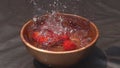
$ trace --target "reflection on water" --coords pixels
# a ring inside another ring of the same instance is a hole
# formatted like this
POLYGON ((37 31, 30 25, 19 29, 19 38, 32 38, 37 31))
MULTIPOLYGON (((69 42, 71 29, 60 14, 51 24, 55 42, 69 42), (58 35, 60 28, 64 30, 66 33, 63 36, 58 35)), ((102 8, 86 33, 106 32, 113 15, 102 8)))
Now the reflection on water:
MULTIPOLYGON (((107 62, 107 59, 105 55, 102 51, 102 50, 98 48, 95 46, 94 46, 92 50, 93 50, 92 54, 87 57, 78 63, 71 67, 72 68, 106 68, 107 63, 106 65, 107 62)), ((49 68, 49 67, 41 63, 34 59, 33 61, 35 68, 49 68)))

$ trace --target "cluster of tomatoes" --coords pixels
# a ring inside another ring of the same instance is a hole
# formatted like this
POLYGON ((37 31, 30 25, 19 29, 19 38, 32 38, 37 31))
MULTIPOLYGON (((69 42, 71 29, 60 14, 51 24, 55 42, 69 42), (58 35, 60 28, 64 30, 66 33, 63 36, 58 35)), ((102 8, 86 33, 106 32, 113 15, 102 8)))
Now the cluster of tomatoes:
POLYGON ((44 43, 48 43, 50 45, 53 43, 57 42, 61 40, 63 40, 62 45, 65 51, 66 50, 67 51, 76 49, 76 45, 72 42, 67 34, 58 35, 54 33, 51 31, 46 31, 44 36, 42 33, 41 35, 39 31, 34 31, 32 34, 32 38, 38 43, 43 44, 44 43))

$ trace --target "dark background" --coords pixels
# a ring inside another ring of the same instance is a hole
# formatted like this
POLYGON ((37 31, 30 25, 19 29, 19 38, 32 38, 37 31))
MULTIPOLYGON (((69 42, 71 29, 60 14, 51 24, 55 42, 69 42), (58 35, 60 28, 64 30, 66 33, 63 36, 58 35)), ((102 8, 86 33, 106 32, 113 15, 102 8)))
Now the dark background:
MULTIPOLYGON (((120 68, 120 0, 60 0, 60 2, 68 7, 62 11, 62 7, 58 7, 61 12, 71 13, 75 14, 80 15, 87 18, 92 21, 97 25, 100 32, 100 36, 94 48, 94 52, 87 58, 72 67, 75 68, 120 68)), ((25 48, 25 47, 20 38, 20 30, 23 24, 33 17, 36 14, 41 13, 39 14, 44 14, 44 11, 48 10, 49 12, 52 8, 49 6, 48 5, 49 3, 53 3, 54 0, 38 0, 38 6, 41 8, 39 13, 35 6, 29 2, 31 1, 29 0, 0 0, 0 68, 48 68, 48 67, 40 63, 36 60, 29 54, 25 48)))

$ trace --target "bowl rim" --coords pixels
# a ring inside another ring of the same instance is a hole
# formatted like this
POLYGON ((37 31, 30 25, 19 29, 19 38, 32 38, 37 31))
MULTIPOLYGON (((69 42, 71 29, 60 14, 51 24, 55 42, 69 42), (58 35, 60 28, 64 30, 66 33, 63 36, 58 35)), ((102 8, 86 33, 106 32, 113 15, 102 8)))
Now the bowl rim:
MULTIPOLYGON (((26 41, 23 35, 23 34, 25 27, 33 20, 30 20, 22 26, 20 33, 21 40, 24 42, 25 46, 30 47, 30 48, 39 52, 47 53, 52 54, 59 54, 72 53, 82 51, 88 48, 94 44, 97 40, 99 35, 99 32, 97 27, 91 20, 90 23, 95 29, 96 33, 95 39, 92 40, 94 41, 92 41, 84 47, 77 49, 69 51, 56 51, 58 52, 46 50, 38 48, 32 45, 28 42, 26 41)), ((64 13, 60 13, 66 15, 75 16, 81 18, 85 20, 89 20, 88 19, 78 15, 70 14, 64 13)))

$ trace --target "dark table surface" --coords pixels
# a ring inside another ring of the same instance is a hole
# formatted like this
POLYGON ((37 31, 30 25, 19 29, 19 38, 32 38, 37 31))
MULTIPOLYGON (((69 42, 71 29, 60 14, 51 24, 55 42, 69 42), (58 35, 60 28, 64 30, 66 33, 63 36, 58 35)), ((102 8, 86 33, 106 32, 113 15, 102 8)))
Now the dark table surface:
MULTIPOLYGON (((100 36, 94 48, 95 48, 95 50, 90 56, 74 66, 72 67, 75 68, 120 68, 120 0, 60 0, 62 3, 59 5, 63 5, 65 4, 67 8, 63 10, 65 11, 63 12, 69 13, 80 15, 87 18, 92 21, 97 25, 100 32, 100 36)), ((46 11, 48 10, 49 12, 52 8, 49 6, 49 3, 53 4, 53 0, 37 0, 38 4, 40 7, 39 9, 35 10, 36 8, 34 3, 34 5, 30 3, 30 0, 0 0, 0 68, 48 68, 48 67, 40 63, 36 60, 29 54, 25 48, 25 47, 20 38, 19 33, 20 35, 20 30, 23 24, 33 17, 34 15, 39 13, 42 14, 46 11)), ((62 7, 59 7, 59 10, 63 13, 62 7)))

